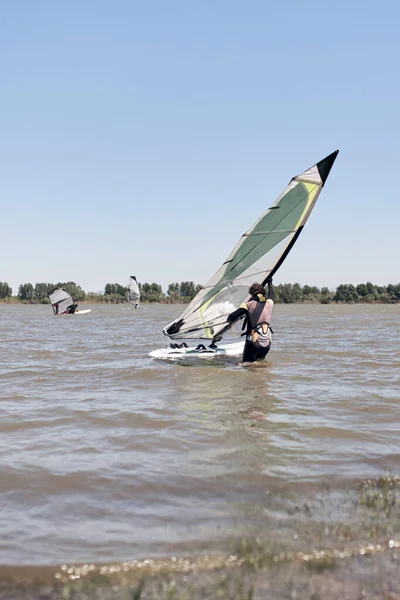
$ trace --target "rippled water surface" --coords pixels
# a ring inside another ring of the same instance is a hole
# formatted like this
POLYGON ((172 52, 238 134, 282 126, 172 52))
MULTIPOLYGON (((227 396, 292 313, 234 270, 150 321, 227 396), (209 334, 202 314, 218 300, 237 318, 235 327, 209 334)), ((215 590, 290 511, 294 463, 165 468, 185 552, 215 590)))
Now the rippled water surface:
POLYGON ((53 564, 65 561, 110 561, 212 547, 255 528, 262 518, 274 535, 285 535, 281 519, 299 494, 317 492, 329 485, 346 486, 346 482, 400 471, 400 306, 277 305, 274 310, 274 346, 264 364, 245 368, 232 361, 175 364, 152 360, 147 352, 165 344, 160 329, 179 314, 180 306, 146 306, 137 311, 125 305, 93 305, 91 314, 71 317, 54 317, 49 306, 0 305, 0 564, 53 564))

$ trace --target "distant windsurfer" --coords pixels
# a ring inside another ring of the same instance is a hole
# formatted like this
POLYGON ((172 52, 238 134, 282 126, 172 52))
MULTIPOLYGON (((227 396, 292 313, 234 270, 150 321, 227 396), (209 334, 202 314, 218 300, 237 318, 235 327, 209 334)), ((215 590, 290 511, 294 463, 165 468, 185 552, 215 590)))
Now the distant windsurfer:
POLYGON ((65 309, 65 314, 74 314, 78 306, 78 304, 76 303, 74 303, 67 307, 66 311, 65 309))
POLYGON ((268 297, 264 288, 261 284, 255 283, 249 288, 250 300, 244 303, 227 317, 227 321, 232 324, 242 317, 246 317, 246 340, 243 353, 243 362, 253 362, 264 359, 270 350, 272 340, 271 336, 272 330, 270 326, 271 317, 274 300, 274 291, 272 283, 272 278, 267 280, 268 288, 268 297))

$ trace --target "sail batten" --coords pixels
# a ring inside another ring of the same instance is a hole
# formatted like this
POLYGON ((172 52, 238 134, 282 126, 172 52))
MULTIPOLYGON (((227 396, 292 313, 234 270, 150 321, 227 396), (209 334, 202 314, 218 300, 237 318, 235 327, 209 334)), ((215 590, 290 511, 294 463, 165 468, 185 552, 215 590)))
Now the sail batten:
POLYGON ((286 233, 288 234, 294 232, 290 229, 286 230, 275 230, 277 229, 274 230, 258 232, 254 232, 244 234, 244 236, 248 237, 249 236, 264 235, 268 235, 271 233, 286 233))
POLYGON ((164 333, 172 339, 219 339, 229 326, 226 321, 227 316, 248 298, 248 287, 255 281, 264 285, 269 276, 273 276, 283 263, 298 238, 318 198, 338 153, 336 151, 309 169, 291 179, 289 183, 270 208, 266 210, 241 238, 220 268, 195 297, 180 317, 165 328, 164 333))

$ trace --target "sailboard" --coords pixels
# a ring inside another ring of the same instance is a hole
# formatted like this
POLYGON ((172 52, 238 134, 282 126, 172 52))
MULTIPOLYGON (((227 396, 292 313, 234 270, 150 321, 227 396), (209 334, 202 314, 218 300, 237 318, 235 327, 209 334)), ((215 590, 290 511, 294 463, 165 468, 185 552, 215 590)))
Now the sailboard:
POLYGON ((71 295, 62 288, 58 288, 52 292, 49 296, 53 310, 54 315, 62 315, 66 314, 79 315, 90 313, 92 309, 88 309, 82 310, 76 309, 74 313, 66 313, 67 308, 72 305, 74 301, 71 295))
POLYGON ((157 350, 150 353, 153 358, 176 359, 178 349, 183 357, 206 356, 218 356, 218 349, 223 348, 226 354, 232 350, 239 357, 243 350, 244 343, 216 345, 231 326, 227 321, 227 316, 249 298, 248 290, 250 285, 255 282, 265 285, 268 278, 273 277, 283 263, 299 237, 311 213, 328 177, 339 151, 338 149, 302 173, 292 178, 289 183, 275 201, 242 236, 231 253, 218 270, 198 293, 180 316, 162 330, 172 340, 185 340, 182 344, 172 344, 163 351, 157 350), (185 341, 192 339, 209 341, 209 347, 202 343, 195 347, 189 347, 185 341))
POLYGON ((139 285, 135 276, 130 276, 128 286, 128 301, 136 306, 134 307, 139 309, 140 305, 140 290, 139 285))

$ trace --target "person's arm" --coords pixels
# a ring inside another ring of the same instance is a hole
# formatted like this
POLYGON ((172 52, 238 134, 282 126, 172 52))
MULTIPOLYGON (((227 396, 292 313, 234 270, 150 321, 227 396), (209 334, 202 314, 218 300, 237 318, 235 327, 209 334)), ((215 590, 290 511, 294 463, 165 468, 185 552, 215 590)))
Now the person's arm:
POLYGON ((272 282, 272 278, 271 278, 267 280, 268 286, 268 300, 270 300, 272 304, 273 303, 275 299, 275 295, 274 288, 272 282))
POLYGON ((242 306, 236 310, 230 314, 229 314, 227 318, 227 322, 232 323, 236 321, 246 314, 247 314, 247 309, 242 306))

